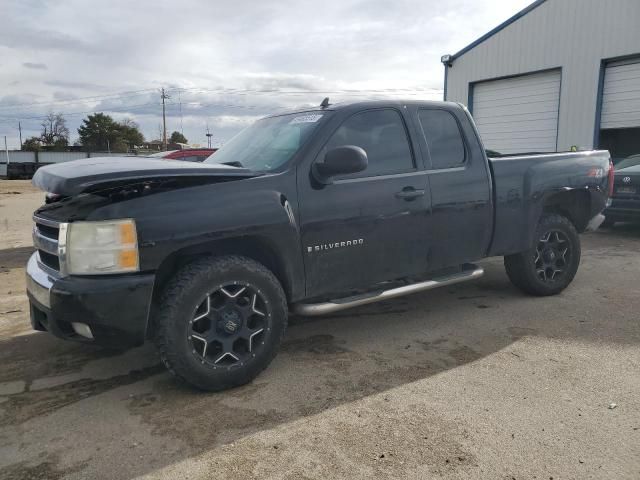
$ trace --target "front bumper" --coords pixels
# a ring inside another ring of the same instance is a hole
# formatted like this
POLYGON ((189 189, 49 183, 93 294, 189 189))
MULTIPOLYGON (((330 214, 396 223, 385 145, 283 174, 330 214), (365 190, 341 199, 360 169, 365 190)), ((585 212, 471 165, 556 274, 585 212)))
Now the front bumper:
POLYGON ((37 252, 30 257, 27 266, 27 293, 30 302, 31 322, 34 330, 47 331, 60 338, 98 344, 115 348, 126 348, 142 344, 145 339, 155 276, 151 274, 119 275, 96 277, 53 277, 38 265, 37 252), (73 323, 85 324, 90 330, 90 338, 78 333, 79 328, 74 328, 73 323))

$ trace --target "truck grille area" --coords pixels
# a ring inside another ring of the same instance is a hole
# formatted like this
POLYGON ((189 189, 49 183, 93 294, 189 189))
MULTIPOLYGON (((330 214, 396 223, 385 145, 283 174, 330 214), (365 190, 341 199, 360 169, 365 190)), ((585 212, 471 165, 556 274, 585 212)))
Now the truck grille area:
POLYGON ((42 266, 59 273, 60 271, 59 246, 60 223, 40 217, 34 216, 33 242, 34 246, 38 252, 39 262, 42 266))

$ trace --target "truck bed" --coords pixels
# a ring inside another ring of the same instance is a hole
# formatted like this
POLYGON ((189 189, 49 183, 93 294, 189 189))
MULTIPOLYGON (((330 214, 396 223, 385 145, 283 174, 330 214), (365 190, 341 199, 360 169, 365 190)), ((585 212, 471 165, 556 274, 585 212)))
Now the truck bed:
POLYGON ((488 256, 500 256, 520 252, 531 247, 532 234, 545 204, 554 196, 572 194, 585 213, 584 218, 573 219, 578 231, 584 231, 590 218, 599 213, 605 206, 608 189, 608 173, 610 158, 609 151, 576 152, 496 157, 489 157, 489 165, 492 172, 492 185, 495 208, 494 231, 488 256))

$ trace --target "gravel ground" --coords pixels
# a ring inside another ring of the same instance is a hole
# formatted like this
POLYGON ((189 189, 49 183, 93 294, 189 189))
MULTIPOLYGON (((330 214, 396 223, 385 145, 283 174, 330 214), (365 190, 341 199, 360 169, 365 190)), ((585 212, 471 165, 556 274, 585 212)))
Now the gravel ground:
POLYGON ((268 370, 250 385, 219 394, 204 394, 176 384, 162 368, 151 345, 123 353, 64 342, 45 334, 30 332, 24 285, 24 265, 30 253, 31 213, 43 198, 24 181, 0 181, 0 479, 258 478, 294 479, 311 478, 640 479, 640 295, 640 227, 623 226, 583 236, 583 262, 573 285, 561 295, 543 299, 524 296, 509 284, 499 258, 482 262, 487 274, 479 281, 410 296, 317 319, 292 318, 282 351, 268 370))

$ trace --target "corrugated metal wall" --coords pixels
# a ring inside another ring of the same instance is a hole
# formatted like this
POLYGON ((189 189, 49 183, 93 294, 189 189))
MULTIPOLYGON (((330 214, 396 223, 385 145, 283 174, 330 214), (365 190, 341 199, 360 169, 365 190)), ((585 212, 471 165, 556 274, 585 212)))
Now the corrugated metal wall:
POLYGON ((558 150, 568 150, 573 144, 583 148, 592 148, 601 60, 626 55, 640 54, 640 0, 548 0, 524 16, 456 59, 448 70, 447 99, 467 104, 469 96, 469 84, 478 81, 560 67, 562 71, 558 142, 558 150))
MULTIPOLYGON (((118 157, 127 156, 127 154, 119 153, 85 152, 41 152, 37 154, 38 163, 44 164, 51 163, 58 163, 81 159, 103 157, 118 157)), ((32 163, 36 162, 36 156, 35 152, 10 150, 8 153, 9 157, 9 163, 32 163)), ((7 155, 6 151, 0 150, 0 177, 6 177, 7 173, 7 155)))
MULTIPOLYGON (((21 163, 35 162, 35 153, 26 151, 9 151, 8 153, 10 162, 21 163)), ((7 162, 7 152, 3 150, 0 154, 0 162, 5 163, 7 162)))
POLYGON ((41 163, 56 163, 87 158, 87 152, 38 152, 38 161, 41 163))

